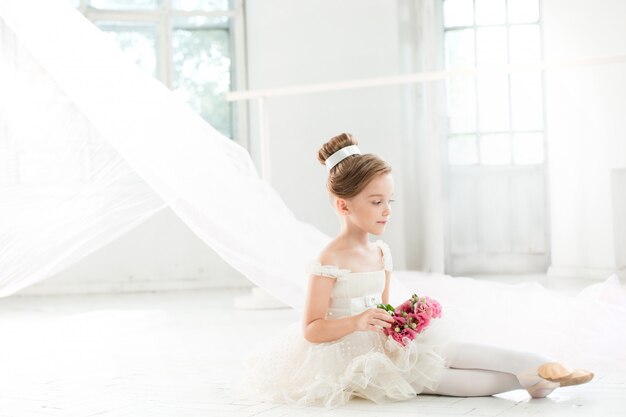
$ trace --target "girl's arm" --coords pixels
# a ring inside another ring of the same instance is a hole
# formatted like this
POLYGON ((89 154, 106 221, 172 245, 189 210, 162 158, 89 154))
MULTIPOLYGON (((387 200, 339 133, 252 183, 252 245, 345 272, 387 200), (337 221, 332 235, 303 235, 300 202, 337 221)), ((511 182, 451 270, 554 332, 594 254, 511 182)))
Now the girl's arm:
POLYGON ((379 308, 369 308, 358 314, 352 316, 329 320, 325 318, 329 306, 330 296, 334 282, 333 278, 317 275, 310 276, 303 320, 303 335, 306 340, 313 343, 321 343, 334 341, 356 331, 376 331, 384 333, 383 327, 389 328, 394 319, 384 310, 379 308))
POLYGON ((330 296, 335 280, 334 278, 317 275, 310 275, 308 289, 305 304, 303 322, 303 335, 306 340, 313 343, 318 343, 334 341, 355 331, 356 331, 356 325, 355 316, 346 317, 337 319, 325 319, 330 301, 330 296))

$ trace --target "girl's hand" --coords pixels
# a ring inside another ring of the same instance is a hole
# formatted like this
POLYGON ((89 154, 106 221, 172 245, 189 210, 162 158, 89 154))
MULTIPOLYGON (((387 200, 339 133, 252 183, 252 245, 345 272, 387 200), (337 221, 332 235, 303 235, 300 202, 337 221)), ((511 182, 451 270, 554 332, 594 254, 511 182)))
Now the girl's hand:
POLYGON ((389 328, 393 322, 393 318, 386 310, 378 308, 370 308, 355 316, 355 326, 357 331, 377 331, 381 333, 384 333, 382 328, 377 326, 389 328))

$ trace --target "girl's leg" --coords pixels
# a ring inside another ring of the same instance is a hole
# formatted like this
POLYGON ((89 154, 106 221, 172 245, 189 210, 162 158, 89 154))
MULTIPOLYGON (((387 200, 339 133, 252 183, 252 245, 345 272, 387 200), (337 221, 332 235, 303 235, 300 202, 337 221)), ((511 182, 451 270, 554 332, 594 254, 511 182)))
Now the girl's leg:
MULTIPOLYGON (((459 342, 453 344, 449 347, 452 358, 449 364, 450 369, 460 371, 480 371, 495 373, 501 376, 490 375, 483 376, 478 387, 465 386, 468 377, 463 373, 456 373, 459 377, 459 381, 453 382, 442 380, 443 386, 438 391, 451 389, 455 392, 467 390, 481 392, 502 392, 514 389, 525 388, 533 398, 541 398, 548 395, 560 385, 557 383, 546 381, 535 373, 535 369, 545 362, 555 362, 551 357, 533 352, 528 352, 502 348, 486 345, 459 342)), ((474 384, 470 379, 469 384, 474 384)))
POLYGON ((453 354, 453 358, 449 365, 451 368, 491 370, 516 375, 527 369, 537 367, 546 362, 554 362, 555 360, 551 357, 533 352, 521 351, 486 345, 460 342, 450 345, 451 353, 453 354))
POLYGON ((495 371, 474 369, 465 369, 445 368, 439 384, 435 390, 431 390, 426 388, 421 392, 424 394, 435 394, 439 395, 468 397, 473 396, 489 396, 504 392, 522 388, 516 377, 512 374, 495 371))

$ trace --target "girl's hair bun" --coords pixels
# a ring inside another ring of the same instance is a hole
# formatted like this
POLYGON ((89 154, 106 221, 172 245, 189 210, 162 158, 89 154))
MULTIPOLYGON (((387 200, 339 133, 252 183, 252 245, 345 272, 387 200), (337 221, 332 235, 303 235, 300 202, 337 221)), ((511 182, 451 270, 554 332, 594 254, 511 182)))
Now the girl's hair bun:
POLYGON ((341 148, 352 145, 357 145, 358 141, 349 133, 340 133, 342 134, 333 137, 329 140, 322 146, 318 152, 317 158, 320 163, 324 166, 328 157, 329 157, 341 148))
MULTIPOLYGON (((385 161, 375 154, 367 153, 369 154, 357 154, 351 155, 343 159, 329 171, 327 183, 327 188, 330 193, 341 198, 350 198, 355 196, 360 193, 375 176, 392 172, 391 168, 385 161)), ((342 133, 328 140, 318 151, 317 158, 321 165, 325 165, 326 160, 334 153, 340 149, 352 145, 358 145, 358 141, 349 133, 342 133)))

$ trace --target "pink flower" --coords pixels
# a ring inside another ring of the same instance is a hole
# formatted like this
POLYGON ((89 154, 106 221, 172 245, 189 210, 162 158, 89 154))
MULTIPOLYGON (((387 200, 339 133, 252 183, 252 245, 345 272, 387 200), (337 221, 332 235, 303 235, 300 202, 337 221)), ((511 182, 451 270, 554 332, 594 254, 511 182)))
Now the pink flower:
POLYGON ((391 334, 391 336, 395 341, 399 343, 403 346, 404 346, 404 344, 402 339, 402 335, 403 334, 394 332, 394 333, 391 334))
POLYGON ((415 311, 416 313, 421 312, 425 312, 429 315, 431 315, 432 308, 428 301, 427 302, 426 298, 422 298, 419 302, 416 303, 415 307, 415 311))
POLYGON ((412 340, 414 339, 417 333, 418 332, 414 330, 409 327, 410 328, 407 328, 403 329, 401 333, 406 337, 410 338, 412 340))
MULTIPOLYGON (((414 293, 411 298, 395 308, 392 314, 394 321, 390 328, 384 328, 384 334, 390 337, 401 345, 406 346, 407 341, 412 341, 422 331, 429 326, 431 319, 441 317, 442 311, 441 305, 435 300, 427 296, 419 297, 414 293)), ((386 305, 390 310, 392 306, 386 305)), ((379 307, 384 307, 385 305, 379 305, 379 307)))
POLYGON ((441 317, 442 311, 441 305, 436 301, 434 300, 430 300, 432 311, 432 317, 436 318, 441 317))
POLYGON ((412 300, 407 300, 395 309, 395 314, 398 315, 402 315, 403 312, 409 313, 413 311, 413 307, 411 301, 412 300))
POLYGON ((418 333, 420 332, 430 324, 430 322, 431 316, 423 312, 419 312, 421 313, 418 313, 418 324, 417 329, 416 329, 418 333))

